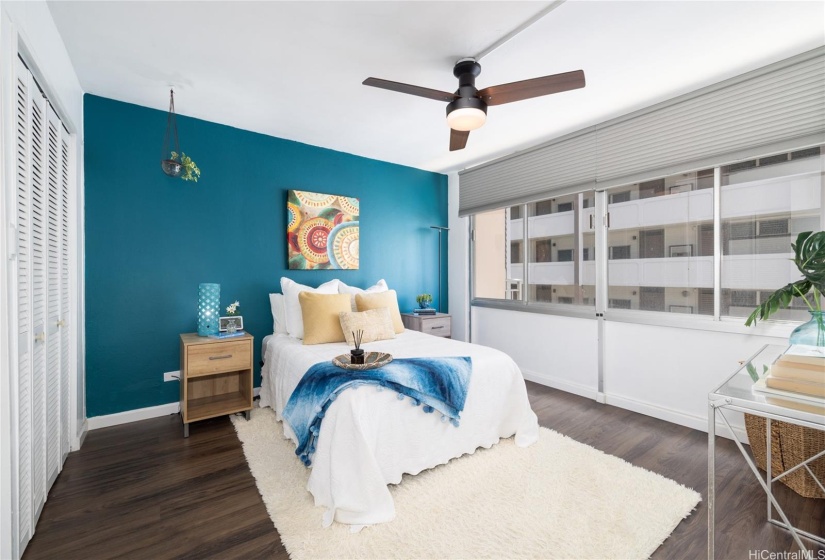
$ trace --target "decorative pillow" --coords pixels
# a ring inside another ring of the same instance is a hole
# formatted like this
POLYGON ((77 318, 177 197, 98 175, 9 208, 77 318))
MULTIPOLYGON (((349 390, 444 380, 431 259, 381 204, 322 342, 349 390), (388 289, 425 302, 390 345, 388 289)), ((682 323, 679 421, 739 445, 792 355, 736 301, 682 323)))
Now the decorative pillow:
POLYGON ((269 295, 273 320, 273 333, 278 334, 288 334, 286 326, 286 317, 285 300, 283 294, 271 293, 269 295))
POLYGON ((299 284, 286 277, 281 277, 281 286, 285 301, 286 328, 289 335, 302 340, 304 333, 304 328, 300 303, 298 297, 301 292, 306 291, 313 293, 334 294, 338 294, 338 280, 334 279, 321 285, 317 288, 313 288, 299 284))
POLYGON ((344 312, 340 313, 340 324, 347 343, 347 344, 354 347, 353 333, 359 330, 363 330, 362 343, 366 343, 381 340, 391 339, 395 338, 395 332, 389 309, 383 307, 362 312, 344 312))
POLYGON ((356 303, 358 311, 364 311, 381 308, 388 308, 395 333, 399 334, 405 331, 399 308, 397 298, 397 294, 395 290, 389 290, 384 292, 369 294, 356 294, 356 303))
POLYGON ((358 287, 349 286, 342 282, 339 282, 338 287, 339 293, 344 293, 351 294, 352 312, 357 311, 355 300, 355 295, 362 293, 378 293, 388 291, 388 286, 384 279, 381 279, 374 285, 366 289, 356 288, 358 287))
POLYGON ((299 300, 301 308, 304 328, 303 344, 308 345, 335 342, 341 342, 345 340, 339 317, 341 312, 348 312, 350 307, 349 294, 324 294, 305 291, 299 294, 299 300))

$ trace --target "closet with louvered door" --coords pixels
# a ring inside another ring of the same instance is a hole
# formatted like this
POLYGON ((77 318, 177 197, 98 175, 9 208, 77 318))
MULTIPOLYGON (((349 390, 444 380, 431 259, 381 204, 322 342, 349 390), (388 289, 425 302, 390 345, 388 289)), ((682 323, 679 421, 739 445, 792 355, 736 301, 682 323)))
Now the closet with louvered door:
POLYGON ((16 209, 15 213, 16 249, 14 254, 16 266, 17 365, 15 374, 14 415, 17 514, 15 522, 20 555, 32 537, 49 489, 60 471, 69 448, 70 322, 70 223, 70 136, 23 62, 18 59, 16 67, 16 209))

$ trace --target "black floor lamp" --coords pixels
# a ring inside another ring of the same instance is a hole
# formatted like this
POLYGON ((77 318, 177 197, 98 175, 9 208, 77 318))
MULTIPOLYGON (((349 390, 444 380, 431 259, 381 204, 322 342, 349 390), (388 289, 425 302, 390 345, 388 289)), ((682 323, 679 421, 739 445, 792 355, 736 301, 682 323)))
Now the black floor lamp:
POLYGON ((438 244, 439 242, 438 251, 438 304, 437 311, 442 312, 442 291, 441 287, 442 283, 442 260, 441 256, 442 244, 442 231, 449 231, 449 227, 437 226, 431 226, 431 229, 436 229, 438 232, 438 244))

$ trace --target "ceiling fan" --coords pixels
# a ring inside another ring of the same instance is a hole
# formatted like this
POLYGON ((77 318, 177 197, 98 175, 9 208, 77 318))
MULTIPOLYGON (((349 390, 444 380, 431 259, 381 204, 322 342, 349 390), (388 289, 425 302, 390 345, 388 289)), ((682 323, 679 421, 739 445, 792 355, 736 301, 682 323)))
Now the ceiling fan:
POLYGON ((475 79, 481 72, 481 65, 474 58, 466 58, 458 61, 454 66, 453 73, 459 80, 459 88, 453 93, 370 77, 363 81, 363 85, 370 86, 446 102, 447 122, 451 130, 450 141, 450 151, 462 150, 466 145, 470 131, 480 128, 486 121, 487 106, 498 105, 585 87, 584 71, 580 70, 488 87, 479 91, 475 86, 475 79))

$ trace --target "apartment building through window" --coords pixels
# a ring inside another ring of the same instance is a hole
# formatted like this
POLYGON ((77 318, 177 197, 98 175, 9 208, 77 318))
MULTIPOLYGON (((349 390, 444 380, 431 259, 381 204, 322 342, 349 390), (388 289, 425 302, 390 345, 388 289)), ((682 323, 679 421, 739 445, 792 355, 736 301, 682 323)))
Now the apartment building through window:
MULTIPOLYGON (((597 280, 606 282, 608 308, 670 313, 714 315, 714 290, 720 290, 720 316, 745 317, 774 290, 800 277, 791 261, 791 244, 800 232, 822 230, 822 197, 825 190, 825 157, 820 146, 757 158, 716 168, 703 169, 606 189, 605 197, 609 226, 606 233, 607 272, 602 281, 596 278, 596 240, 593 226, 594 190, 561 196, 509 209, 509 218, 504 221, 497 243, 512 238, 511 253, 521 241, 520 255, 528 247, 524 260, 511 260, 500 277, 525 281, 525 265, 529 265, 527 300, 593 306, 597 280), (721 283, 715 285, 714 227, 719 227, 721 242, 721 283), (719 175, 719 223, 714 222, 715 173, 719 175)), ((799 297, 788 309, 777 312, 775 319, 807 320, 808 305, 799 297)), ((491 258, 497 253, 479 245, 478 231, 481 225, 476 218, 475 260, 491 258)), ((479 276, 474 277, 474 297, 486 298, 479 290, 479 276)))

